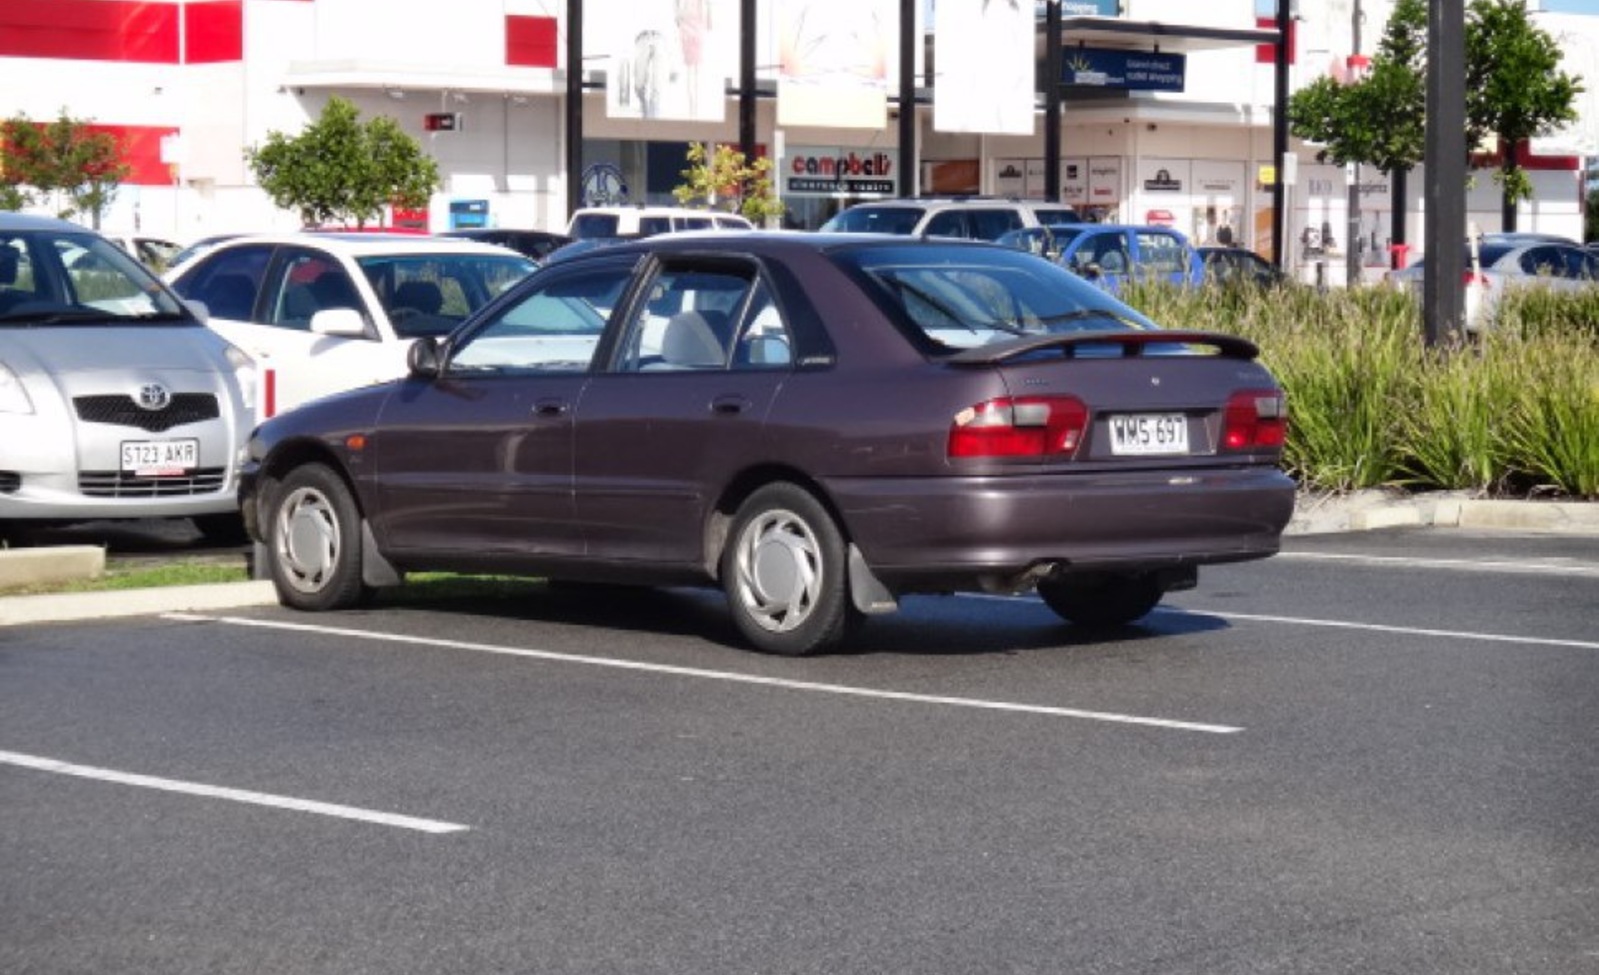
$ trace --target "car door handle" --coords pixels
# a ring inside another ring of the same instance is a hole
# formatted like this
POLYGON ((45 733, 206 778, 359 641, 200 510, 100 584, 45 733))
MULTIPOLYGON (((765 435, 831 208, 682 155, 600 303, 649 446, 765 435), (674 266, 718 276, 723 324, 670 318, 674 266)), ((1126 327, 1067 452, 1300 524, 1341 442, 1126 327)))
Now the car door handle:
POLYGON ((729 394, 715 397, 711 404, 711 412, 718 414, 737 415, 750 408, 751 404, 746 397, 736 394, 729 394))
POLYGON ((569 405, 567 401, 555 399, 546 399, 535 402, 532 409, 534 415, 542 417, 557 417, 565 415, 568 411, 569 405))

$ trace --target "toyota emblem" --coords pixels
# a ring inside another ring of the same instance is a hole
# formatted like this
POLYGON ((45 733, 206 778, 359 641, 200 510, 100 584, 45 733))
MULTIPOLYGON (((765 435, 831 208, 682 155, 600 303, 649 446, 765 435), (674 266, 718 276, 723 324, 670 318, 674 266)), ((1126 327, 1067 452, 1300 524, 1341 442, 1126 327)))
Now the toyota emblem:
POLYGON ((136 398, 137 405, 145 410, 154 412, 164 410, 170 405, 172 397, 170 391, 164 386, 159 383, 147 383, 140 386, 136 398))

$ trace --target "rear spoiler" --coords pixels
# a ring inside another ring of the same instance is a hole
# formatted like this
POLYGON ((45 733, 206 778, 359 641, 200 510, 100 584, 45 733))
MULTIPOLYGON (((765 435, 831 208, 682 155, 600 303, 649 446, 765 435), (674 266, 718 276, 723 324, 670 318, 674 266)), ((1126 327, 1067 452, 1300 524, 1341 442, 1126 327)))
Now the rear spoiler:
POLYGON ((1260 348, 1244 338, 1214 332, 1165 330, 1126 330, 1120 331, 1063 333, 1030 335, 962 350, 944 360, 952 364, 965 365, 991 365, 1043 350, 1057 349, 1068 358, 1075 357, 1080 346, 1121 346, 1121 357, 1142 356, 1149 346, 1194 345, 1208 346, 1224 357, 1249 361, 1258 358, 1260 348))

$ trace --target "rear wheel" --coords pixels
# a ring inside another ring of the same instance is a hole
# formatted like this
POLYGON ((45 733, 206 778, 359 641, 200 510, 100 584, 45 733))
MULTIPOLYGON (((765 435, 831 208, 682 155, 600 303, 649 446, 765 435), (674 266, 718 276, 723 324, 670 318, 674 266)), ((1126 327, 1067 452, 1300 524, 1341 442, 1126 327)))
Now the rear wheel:
POLYGON ((821 502, 794 484, 780 483, 763 487, 748 498, 736 514, 721 564, 721 580, 736 624, 747 640, 763 652, 794 656, 813 654, 841 642, 851 621, 852 612, 846 584, 846 550, 842 535, 821 502))
POLYGON ((309 464, 293 469, 277 487, 266 522, 269 569, 281 603, 300 610, 319 611, 347 608, 361 603, 371 592, 362 582, 360 516, 353 497, 341 477, 324 464, 309 464))
POLYGON ((1067 576, 1039 581, 1038 591, 1042 599, 1055 613, 1068 622, 1086 626, 1112 626, 1130 623, 1148 614, 1161 600, 1164 590, 1151 575, 1125 575, 1067 576))

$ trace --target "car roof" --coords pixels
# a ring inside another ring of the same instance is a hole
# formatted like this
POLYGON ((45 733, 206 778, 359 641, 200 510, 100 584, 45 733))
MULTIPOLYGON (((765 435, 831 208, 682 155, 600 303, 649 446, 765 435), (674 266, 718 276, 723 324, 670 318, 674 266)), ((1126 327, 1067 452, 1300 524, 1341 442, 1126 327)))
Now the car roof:
POLYGON ((69 221, 51 217, 5 211, 0 211, 0 231, 47 231, 91 233, 99 236, 104 236, 91 228, 69 221))
POLYGON ((617 255, 636 255, 644 252, 737 254, 754 256, 791 254, 795 252, 821 252, 838 249, 926 247, 931 248, 967 247, 1010 253, 1015 249, 984 240, 960 238, 934 238, 889 234, 778 230, 735 230, 731 231, 686 231, 618 241, 607 246, 597 247, 568 258, 572 262, 609 259, 617 255))
POLYGON ((473 240, 468 238, 410 234, 320 232, 288 232, 242 235, 219 242, 205 256, 253 244, 269 244, 303 246, 316 245, 333 252, 355 257, 400 254, 458 253, 500 256, 522 256, 500 245, 473 240))

